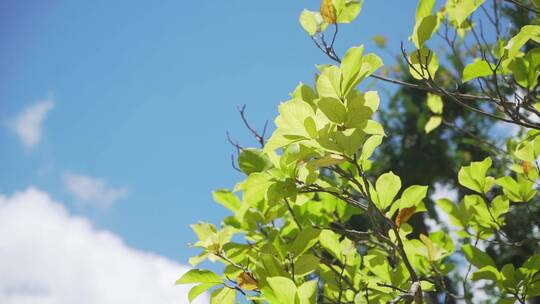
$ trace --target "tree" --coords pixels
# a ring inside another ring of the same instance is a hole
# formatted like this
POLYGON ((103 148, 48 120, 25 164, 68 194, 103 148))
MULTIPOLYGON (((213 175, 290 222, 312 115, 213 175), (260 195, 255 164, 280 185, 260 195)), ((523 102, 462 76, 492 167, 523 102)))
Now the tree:
POLYGON ((193 245, 202 249, 201 254, 189 261, 195 266, 207 259, 225 264, 222 276, 202 268, 191 270, 178 280, 178 284, 195 284, 189 295, 190 300, 208 290, 212 290, 212 303, 234 303, 238 295, 254 303, 367 303, 478 302, 481 293, 498 303, 525 303, 540 294, 539 213, 536 185, 540 168, 536 161, 540 153, 540 111, 538 77, 540 73, 540 26, 535 24, 540 2, 448 0, 440 10, 434 12, 435 0, 419 0, 412 36, 413 50, 409 52, 403 43, 400 51, 407 74, 397 78, 375 72, 385 65, 375 53, 365 54, 363 46, 351 47, 342 58, 334 48, 339 25, 354 21, 361 9, 361 0, 323 0, 319 12, 303 10, 299 21, 315 44, 334 63, 320 66, 313 88, 302 83, 294 90, 289 101, 280 104, 275 129, 268 141, 244 120, 261 148, 245 148, 239 145, 238 167, 247 177, 231 190, 221 189, 213 193, 215 200, 234 214, 224 219, 219 229, 208 222, 191 225, 200 240, 193 245), (458 202, 440 198, 435 204, 449 219, 451 227, 429 233, 423 226, 410 224, 411 217, 431 209, 427 196, 429 185, 453 175, 462 193, 458 202), (362 92, 356 88, 369 77, 403 86, 389 106, 399 100, 423 108, 422 112, 409 111, 401 124, 393 124, 401 113, 387 109, 378 123, 373 116, 379 109, 380 98, 376 91, 362 92), (487 133, 491 126, 520 126, 519 136, 507 136, 506 147, 499 147, 487 133), (407 132, 386 132, 407 125, 411 130, 419 123, 429 136, 416 137, 417 153, 407 147, 407 132), (527 22, 514 29, 501 26, 516 17, 508 10, 518 11, 527 22), (446 51, 435 52, 426 45, 437 40, 446 46, 446 51), (498 255, 509 250, 522 252, 515 258, 499 259, 498 255), (485 30, 484 23, 489 23, 491 32, 485 30))

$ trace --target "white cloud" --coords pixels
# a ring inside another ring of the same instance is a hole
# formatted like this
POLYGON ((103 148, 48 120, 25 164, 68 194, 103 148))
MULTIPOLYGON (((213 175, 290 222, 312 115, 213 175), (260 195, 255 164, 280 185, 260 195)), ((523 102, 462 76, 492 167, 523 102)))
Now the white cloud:
POLYGON ((93 177, 66 172, 63 177, 65 188, 79 200, 85 203, 94 204, 100 207, 110 207, 115 202, 127 196, 129 192, 128 187, 113 188, 107 185, 105 181, 101 179, 93 177))
POLYGON ((41 138, 43 126, 43 123, 47 114, 54 106, 54 102, 51 100, 44 100, 36 103, 25 108, 10 124, 11 129, 17 134, 24 145, 29 148, 35 147, 39 142, 41 138))
MULTIPOLYGON (((96 230, 86 218, 70 215, 62 205, 52 200, 47 193, 31 188, 10 197, 0 195, 0 304, 116 304, 120 303, 141 304, 153 303, 168 304, 188 303, 187 296, 188 286, 174 286, 174 281, 189 268, 157 255, 139 251, 125 245, 119 237, 110 232, 96 230)), ((205 294, 197 303, 209 303, 205 294)))

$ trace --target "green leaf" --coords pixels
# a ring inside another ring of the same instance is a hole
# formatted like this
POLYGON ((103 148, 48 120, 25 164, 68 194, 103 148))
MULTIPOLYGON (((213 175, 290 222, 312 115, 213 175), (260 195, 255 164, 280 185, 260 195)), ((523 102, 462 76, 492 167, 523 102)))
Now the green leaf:
POLYGON ((360 12, 362 7, 363 1, 359 0, 333 0, 334 5, 336 9, 337 21, 339 23, 349 23, 353 21, 357 17, 360 12))
POLYGON ((526 59, 528 63, 527 68, 528 68, 527 73, 527 88, 531 89, 535 87, 538 83, 538 79, 540 75, 540 48, 535 48, 531 50, 526 54, 526 59))
POLYGON ((363 57, 364 45, 359 46, 348 49, 344 56, 340 66, 342 71, 344 92, 348 92, 352 87, 355 83, 363 63, 363 57))
POLYGON ((487 254, 476 248, 470 244, 467 244, 462 246, 462 251, 464 254, 466 259, 477 268, 481 268, 487 266, 491 266, 495 267, 495 264, 492 258, 487 254))
POLYGON ((292 99, 299 99, 304 101, 311 105, 313 105, 313 103, 316 98, 316 96, 314 90, 309 86, 301 82, 300 82, 291 95, 292 99))
POLYGON ((505 176, 496 180, 495 183, 503 188, 503 192, 511 201, 516 202, 521 202, 522 200, 520 193, 520 187, 516 180, 515 180, 510 176, 505 176))
POLYGON ((429 93, 427 95, 427 104, 432 113, 437 114, 442 114, 443 110, 443 102, 441 96, 435 94, 429 93))
POLYGON ((538 253, 528 258, 526 262, 520 268, 524 273, 526 277, 530 279, 531 278, 540 270, 540 253, 538 253))
POLYGON ((373 120, 368 120, 366 124, 366 126, 363 130, 366 134, 373 135, 385 135, 382 125, 377 122, 373 120))
POLYGON ((488 265, 481 268, 474 273, 472 274, 471 278, 474 282, 475 281, 483 279, 494 281, 496 282, 500 279, 501 275, 495 266, 489 265, 488 265))
POLYGON ((378 199, 375 202, 380 210, 385 210, 393 201, 395 197, 399 191, 401 187, 401 181, 399 177, 392 172, 389 172, 382 175, 377 179, 375 187, 376 189, 378 199))
POLYGON ((203 293, 207 291, 209 289, 220 284, 215 283, 206 283, 204 284, 197 285, 190 289, 190 290, 188 294, 188 298, 190 303, 203 293))
POLYGON ((217 231, 214 225, 213 225, 209 223, 201 222, 199 223, 190 225, 190 226, 194 232, 195 232, 199 239, 204 239, 209 237, 217 232, 217 231))
POLYGON ((346 118, 346 109, 344 103, 337 99, 333 98, 326 97, 328 98, 323 98, 319 100, 318 104, 317 104, 319 108, 325 115, 329 120, 337 124, 340 124, 344 122, 346 118))
POLYGON ((346 117, 344 125, 347 128, 364 128, 367 124, 368 119, 373 113, 370 107, 364 106, 360 106, 347 110, 346 117))
POLYGON ((274 293, 278 300, 283 304, 292 303, 296 303, 297 287, 293 281, 285 277, 267 277, 267 281, 274 293))
POLYGON ((432 283, 428 281, 423 280, 421 281, 420 282, 422 291, 434 291, 435 289, 435 285, 432 283))
POLYGON ((295 275, 298 276, 304 276, 315 271, 319 266, 319 262, 320 264, 319 258, 315 257, 314 255, 308 254, 304 254, 299 257, 295 263, 294 266, 295 275))
POLYGON ((213 192, 213 199, 217 202, 230 210, 234 212, 236 212, 240 209, 241 205, 240 201, 236 195, 230 191, 226 189, 219 189, 213 192))
POLYGON ((538 78, 540 74, 540 48, 536 48, 527 52, 527 54, 523 57, 517 57, 512 60, 508 65, 508 67, 513 74, 515 81, 521 86, 529 90, 535 87, 538 83, 538 78))
POLYGON ((508 68, 510 69, 513 74, 515 81, 521 86, 525 88, 529 88, 528 66, 529 64, 527 60, 526 62, 526 59, 522 57, 517 57, 508 64, 508 68))
POLYGON ((293 100, 283 103, 279 107, 279 111, 280 115, 276 118, 275 122, 277 127, 282 130, 284 134, 293 135, 307 136, 308 135, 304 127, 304 121, 307 117, 311 117, 315 115, 315 114, 311 106, 306 102, 299 100, 293 100))
POLYGON ((310 138, 314 138, 314 139, 318 137, 318 132, 316 123, 313 117, 307 117, 304 121, 304 125, 305 129, 309 135, 310 138))
POLYGON ((267 200, 270 204, 274 204, 285 198, 293 198, 297 195, 297 190, 295 181, 291 178, 286 178, 288 179, 275 181, 269 186, 266 195, 267 200))
POLYGON ((427 257, 430 262, 438 260, 441 256, 441 252, 438 249, 433 243, 432 240, 423 234, 420 234, 419 238, 425 246, 427 251, 427 257))
POLYGON ((435 129, 440 125, 442 121, 442 117, 439 115, 433 115, 435 116, 431 116, 424 128, 426 133, 429 133, 435 129))
POLYGON ((435 15, 432 15, 422 18, 419 23, 418 21, 415 25, 412 38, 415 45, 417 49, 421 49, 426 41, 429 40, 436 31, 438 27, 439 23, 438 17, 435 15))
POLYGON ((341 247, 339 239, 339 235, 330 230, 324 229, 326 230, 322 230, 319 236, 319 241, 322 247, 329 251, 332 255, 338 259, 341 259, 341 254, 342 256, 341 250, 340 252, 341 247))
POLYGON ((316 83, 316 87, 319 97, 331 97, 336 99, 341 100, 341 94, 342 90, 341 87, 342 77, 342 73, 339 67, 331 65, 323 67, 320 74, 317 78, 316 83))
POLYGON ((313 280, 305 282, 298 288, 297 292, 299 300, 300 300, 300 304, 308 304, 315 303, 315 299, 317 288, 317 280, 313 280))
POLYGON ((408 208, 414 206, 415 206, 423 200, 426 196, 428 188, 428 186, 412 185, 404 190, 402 195, 401 195, 399 208, 401 209, 408 208))
POLYGON ((238 161, 239 166, 242 172, 248 175, 258 172, 262 172, 267 170, 273 167, 273 165, 269 158, 264 154, 262 150, 250 148, 241 151, 238 161))
POLYGON ((416 22, 417 22, 427 16, 431 15, 435 4, 435 0, 419 0, 418 3, 416 10, 416 16, 415 14, 416 22))
POLYGON ((298 234, 293 242, 290 246, 290 251, 293 256, 296 257, 303 255, 303 254, 317 243, 319 236, 321 232, 319 229, 308 227, 298 233, 298 234))
POLYGON ((493 216, 496 220, 499 225, 503 225, 504 223, 504 214, 508 212, 509 208, 509 203, 508 199, 504 198, 502 197, 504 196, 496 196, 492 201, 492 212, 493 216))
POLYGON ((468 64, 463 70, 462 81, 464 83, 476 78, 481 77, 493 75, 492 69, 495 69, 495 66, 488 62, 480 59, 476 59, 473 63, 468 64))
POLYGON ((261 264, 264 269, 266 275, 271 276, 280 276, 285 275, 285 273, 283 267, 282 261, 278 259, 279 258, 274 255, 264 253, 259 256, 261 264))
POLYGON ((482 196, 474 194, 475 195, 466 195, 464 198, 464 204, 468 206, 473 213, 473 220, 470 224, 477 230, 483 230, 483 228, 498 228, 497 221, 493 220, 492 214, 490 214, 491 210, 487 208, 487 205, 485 201, 482 196))
POLYGON ((536 25, 526 25, 521 28, 519 33, 514 36, 507 44, 505 48, 508 52, 508 58, 511 59, 515 58, 519 51, 521 47, 527 43, 530 40, 540 43, 540 26, 536 25))
POLYGON ((216 289, 212 294, 210 304, 234 304, 236 299, 236 290, 226 287, 224 288, 216 289))
POLYGON ((356 80, 358 84, 359 82, 373 73, 378 69, 384 65, 383 61, 380 57, 373 53, 370 53, 363 57, 364 64, 363 62, 362 67, 360 71, 359 76, 356 80))
POLYGON ((181 284, 204 283, 210 283, 219 284, 223 283, 223 279, 219 276, 213 272, 208 270, 192 269, 187 272, 179 279, 176 282, 176 284, 181 284))
POLYGON ((379 106, 380 102, 380 98, 377 91, 367 91, 364 95, 364 100, 365 98, 364 105, 368 107, 372 110, 372 112, 376 112, 379 106))
POLYGON ((310 104, 300 99, 294 99, 280 104, 279 109, 280 114, 275 120, 275 122, 277 129, 272 135, 264 147, 264 152, 270 152, 274 150, 302 140, 309 140, 310 136, 305 127, 304 122, 306 118, 315 116, 314 110, 310 104))
POLYGON ((328 25, 323 19, 319 12, 315 12, 307 10, 303 10, 301 14, 299 19, 300 23, 305 31, 311 36, 315 35, 318 32, 322 32, 328 25))
POLYGON ((196 266, 208 258, 209 254, 210 253, 204 252, 202 252, 202 253, 196 256, 192 257, 190 257, 188 261, 191 266, 194 267, 196 266))
POLYGON ((417 50, 410 54, 409 59, 411 66, 409 66, 409 71, 412 77, 419 80, 424 79, 435 78, 435 75, 439 67, 438 57, 437 57, 436 53, 425 47, 420 48, 422 49, 417 50))
POLYGON ((515 269, 513 265, 511 264, 507 264, 502 267, 502 268, 500 272, 502 275, 503 282, 503 286, 510 289, 514 289, 518 283, 515 277, 515 269))
POLYGON ((497 300, 496 304, 515 304, 517 300, 515 297, 511 297, 513 298, 501 298, 497 300))
POLYGON ((365 141, 363 146, 362 147, 362 151, 359 159, 363 161, 369 159, 373 154, 375 150, 382 142, 383 136, 378 135, 375 135, 371 136, 365 141))
POLYGON ((455 22, 455 26, 459 27, 485 0, 448 0, 446 6, 446 10, 450 21, 455 22))
POLYGON ((273 183, 270 176, 268 174, 258 173, 254 173, 249 175, 247 179, 243 182, 237 185, 235 190, 243 190, 243 198, 244 204, 254 205, 263 200, 268 189, 273 183))
POLYGON ((487 170, 491 167, 492 163, 491 158, 487 157, 483 161, 479 162, 472 162, 470 166, 466 166, 462 167, 458 173, 458 180, 461 185, 479 193, 487 193, 491 187, 494 181, 495 180, 491 177, 486 178, 487 170))
POLYGON ((336 142, 340 148, 340 152, 350 156, 354 155, 360 148, 365 139, 365 134, 361 130, 355 129, 349 129, 344 131, 335 133, 335 138, 336 142))
POLYGON ((468 225, 468 220, 467 215, 471 215, 468 213, 464 214, 459 207, 464 205, 458 206, 451 201, 447 199, 440 199, 435 203, 444 210, 449 217, 451 224, 459 228, 463 228, 468 225))
POLYGON ((536 155, 534 149, 534 144, 533 142, 525 141, 518 145, 514 153, 514 157, 515 156, 521 160, 531 162, 535 162, 536 158, 536 155))
POLYGON ((319 158, 314 160, 313 163, 314 164, 319 167, 329 167, 335 165, 342 164, 345 160, 346 159, 342 156, 337 154, 330 154, 328 155, 323 156, 325 157, 319 158))
MULTIPOLYGON (((367 125, 367 121, 373 113, 372 107, 366 105, 366 101, 365 96, 368 95, 367 93, 363 95, 361 94, 354 98, 349 99, 346 106, 347 110, 345 122, 345 128, 363 128, 367 125)), ((370 95, 371 102, 373 102, 374 97, 373 99, 370 95)))

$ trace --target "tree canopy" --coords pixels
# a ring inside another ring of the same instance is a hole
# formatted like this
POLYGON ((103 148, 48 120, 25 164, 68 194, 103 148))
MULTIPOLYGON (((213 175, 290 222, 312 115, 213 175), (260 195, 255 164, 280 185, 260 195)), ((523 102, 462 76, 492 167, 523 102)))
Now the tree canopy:
MULTIPOLYGON (((258 147, 245 147, 230 139, 238 150, 237 167, 246 177, 231 189, 219 189, 213 193, 215 201, 232 212, 219 226, 203 222, 191 226, 198 239, 193 245, 202 251, 189 262, 195 267, 206 260, 223 263, 222 274, 204 269, 193 269, 179 279, 177 284, 195 284, 188 296, 190 300, 210 290, 212 303, 234 303, 242 298, 253 303, 523 303, 535 301, 540 294, 540 210, 537 192, 540 167, 537 160, 540 155, 540 107, 538 78, 540 74, 540 1, 494 0, 448 0, 438 8, 434 0, 419 0, 409 43, 402 42, 394 65, 385 65, 377 54, 364 52, 364 45, 353 46, 341 54, 335 47, 340 27, 354 21, 362 10, 362 0, 323 0, 318 10, 305 10, 300 13, 299 22, 316 47, 327 56, 329 63, 320 65, 313 84, 300 83, 290 95, 290 100, 280 103, 273 133, 268 138, 249 124, 241 108, 241 117, 256 140, 258 147), (400 88, 390 96, 358 89, 368 78, 400 88), (434 199, 430 195, 439 184, 456 188, 456 197, 434 199), (437 227, 426 227, 427 218, 440 223, 437 227)), ((381 50, 387 47, 383 35, 373 38, 381 50)))

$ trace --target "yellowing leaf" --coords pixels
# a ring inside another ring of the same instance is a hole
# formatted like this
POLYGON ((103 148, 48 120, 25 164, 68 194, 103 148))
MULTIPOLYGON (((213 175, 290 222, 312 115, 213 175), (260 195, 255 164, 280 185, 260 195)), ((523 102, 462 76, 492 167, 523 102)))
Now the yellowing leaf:
POLYGON ((524 173, 528 176, 532 168, 531 162, 527 161, 522 161, 522 168, 524 173))
POLYGON ((427 249, 428 256, 428 260, 430 261, 434 261, 438 258, 437 257, 438 254, 436 249, 434 246, 433 242, 428 237, 423 234, 420 234, 420 238, 422 242, 423 242, 427 249))
POLYGON ((332 0, 322 0, 320 7, 320 13, 324 20, 328 23, 332 24, 336 23, 337 19, 336 12, 335 8, 332 2, 332 0))
POLYGON ((250 273, 246 272, 242 272, 237 278, 237 283, 239 287, 245 290, 254 290, 258 289, 258 282, 250 273))
POLYGON ((377 45, 376 46, 382 49, 384 49, 386 46, 387 42, 387 38, 385 36, 379 35, 374 35, 376 36, 372 37, 373 42, 377 45))

